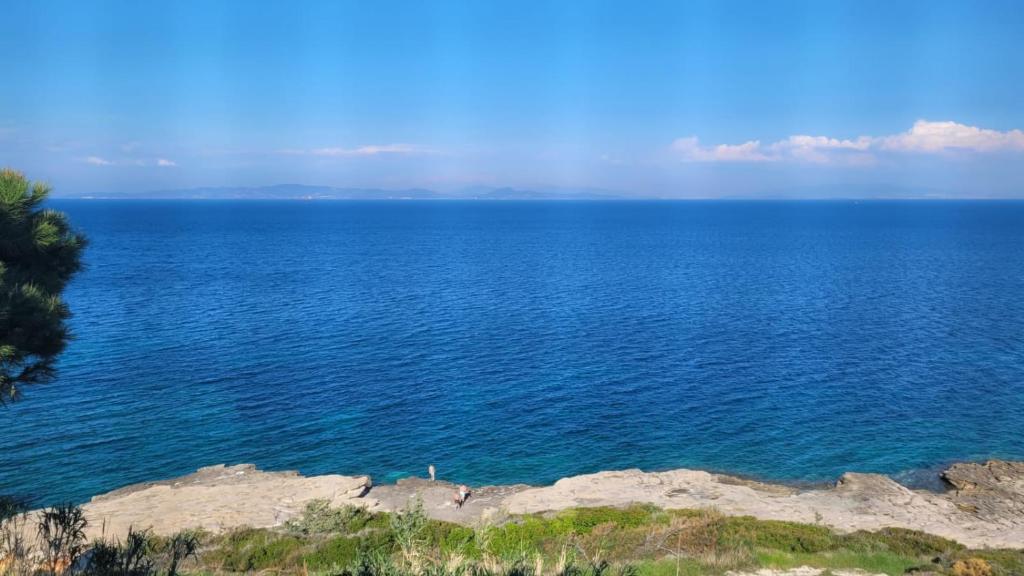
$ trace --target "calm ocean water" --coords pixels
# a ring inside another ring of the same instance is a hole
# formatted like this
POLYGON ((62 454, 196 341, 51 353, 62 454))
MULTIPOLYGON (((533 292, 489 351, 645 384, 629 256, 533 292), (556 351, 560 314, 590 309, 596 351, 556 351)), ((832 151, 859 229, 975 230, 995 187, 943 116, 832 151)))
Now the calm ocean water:
POLYGON ((829 481, 847 469, 905 475, 953 460, 992 457, 1024 458, 1024 203, 998 202, 580 202, 261 202, 55 201, 91 239, 86 270, 68 290, 77 337, 63 358, 58 382, 28 390, 25 401, 0 411, 7 428, 0 456, 0 493, 27 493, 42 502, 86 497, 127 484, 187 473, 203 465, 244 462, 307 473, 370 473, 379 483, 424 471, 433 462, 442 478, 474 483, 549 482, 565 475, 617 468, 704 468, 790 481, 829 481))

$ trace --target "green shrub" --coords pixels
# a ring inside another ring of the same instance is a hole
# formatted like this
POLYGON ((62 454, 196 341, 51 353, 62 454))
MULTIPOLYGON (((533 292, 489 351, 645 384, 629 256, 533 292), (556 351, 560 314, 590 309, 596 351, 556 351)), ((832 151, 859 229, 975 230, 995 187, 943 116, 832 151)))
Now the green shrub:
POLYGON ((439 542, 439 546, 441 551, 446 554, 459 554, 471 558, 479 558, 481 553, 477 539, 477 532, 471 528, 459 525, 450 525, 451 527, 443 534, 443 538, 439 542))
POLYGON ((693 559, 687 559, 673 560, 661 560, 637 563, 634 567, 638 576, 707 576, 710 574, 719 574, 723 571, 709 569, 709 567, 693 559))
POLYGON ((243 572, 296 565, 303 544, 301 540, 293 536, 282 535, 261 529, 243 529, 232 533, 222 540, 219 547, 205 556, 206 560, 216 565, 223 570, 234 572, 243 572))
POLYGON ((868 552, 882 550, 906 556, 936 556, 947 555, 963 549, 963 546, 951 540, 917 531, 899 528, 885 528, 874 532, 859 531, 840 537, 843 547, 853 550, 868 552))
MULTIPOLYGON (((993 576, 1024 575, 1024 550, 969 550, 950 540, 910 530, 896 529, 839 534, 824 526, 725 516, 713 510, 682 510, 664 511, 649 507, 575 509, 547 515, 528 515, 511 518, 506 524, 476 529, 428 518, 419 502, 413 500, 405 510, 395 513, 356 513, 354 522, 346 511, 340 523, 333 509, 319 507, 302 519, 304 530, 289 526, 288 531, 242 530, 220 537, 202 559, 201 566, 216 572, 276 571, 291 574, 305 571, 314 576, 533 576, 538 570, 568 576, 608 576, 627 566, 636 566, 639 574, 674 574, 678 564, 679 574, 723 575, 730 570, 751 571, 760 567, 789 568, 804 565, 835 571, 858 568, 868 572, 898 575, 916 568, 949 574, 958 560, 962 569, 982 565, 970 558, 985 560, 993 576)), ((152 548, 163 550, 167 546, 154 538, 152 548)))
POLYGON ((408 502, 404 509, 390 515, 389 521, 390 534, 404 556, 408 559, 416 555, 428 542, 429 535, 427 533, 429 522, 423 507, 422 499, 418 497, 408 502))
POLYGON ((359 559, 360 539, 343 536, 337 536, 317 544, 313 551, 303 557, 303 562, 309 569, 318 570, 330 568, 345 568, 355 563, 359 559))
POLYGON ((969 551, 965 550, 958 555, 963 556, 957 559, 966 559, 972 557, 984 559, 991 565, 993 576, 1018 576, 1024 573, 1024 549, 996 549, 994 550, 979 550, 969 551))
POLYGON ((68 503, 43 509, 38 520, 37 533, 44 569, 53 576, 64 572, 69 566, 74 566, 81 555, 86 549, 85 529, 88 522, 81 507, 68 503))
POLYGON ((545 552, 552 554, 571 532, 571 523, 557 519, 551 520, 532 515, 520 518, 518 522, 511 522, 507 524, 486 529, 486 553, 503 559, 526 557, 545 552))
POLYGON ((756 554, 758 566, 780 569, 791 569, 803 566, 809 566, 829 570, 845 570, 858 569, 871 574, 885 574, 893 576, 903 575, 907 570, 922 566, 921 560, 914 559, 888 552, 858 553, 844 550, 835 552, 815 553, 794 553, 777 550, 764 550, 756 554))
POLYGON ((427 520, 423 528, 423 536, 425 545, 432 549, 437 549, 443 552, 456 552, 465 554, 475 547, 475 531, 471 528, 454 523, 436 520, 427 520))
POLYGON ((610 523, 605 523, 597 526, 586 534, 575 537, 574 542, 575 546, 585 552, 588 557, 608 560, 650 558, 664 554, 648 548, 651 532, 649 526, 629 527, 623 527, 610 523))
POLYGON ((250 550, 243 565, 245 570, 259 570, 276 567, 282 567, 294 564, 295 559, 302 546, 302 542, 296 538, 288 537, 282 537, 268 542, 262 546, 256 547, 250 550))
POLYGON ((653 505, 635 505, 624 508, 604 507, 571 509, 558 514, 557 518, 566 520, 570 523, 572 531, 577 534, 585 534, 602 524, 614 524, 620 527, 627 528, 639 527, 656 523, 664 524, 668 522, 669 516, 653 505))
POLYGON ((385 531, 390 529, 391 523, 391 513, 385 512, 378 512, 376 513, 372 513, 368 519, 364 527, 365 530, 381 530, 385 531))
POLYGON ((780 521, 760 520, 747 516, 741 517, 725 517, 722 522, 719 543, 723 547, 732 548, 743 547, 806 553, 824 552, 836 549, 836 537, 832 530, 822 526, 780 521))
POLYGON ((347 506, 332 508, 329 501, 325 499, 316 499, 308 502, 301 516, 286 523, 286 529, 291 532, 304 535, 327 534, 354 534, 365 528, 370 522, 373 515, 364 508, 355 506, 347 506))

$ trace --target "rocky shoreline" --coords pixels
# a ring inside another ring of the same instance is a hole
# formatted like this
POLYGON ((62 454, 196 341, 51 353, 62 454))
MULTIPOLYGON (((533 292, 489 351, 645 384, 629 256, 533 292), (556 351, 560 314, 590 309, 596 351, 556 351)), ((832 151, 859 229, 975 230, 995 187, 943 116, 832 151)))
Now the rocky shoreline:
POLYGON ((334 506, 355 505, 382 512, 402 509, 410 499, 419 496, 429 517, 470 525, 501 521, 511 515, 557 511, 572 507, 617 506, 641 503, 672 509, 713 507, 724 514, 827 525, 840 532, 898 527, 918 530, 958 541, 973 548, 1024 548, 1024 462, 993 461, 955 464, 940 474, 950 489, 941 493, 910 489, 881 474, 846 473, 831 487, 805 489, 754 481, 721 474, 682 469, 663 472, 613 471, 564 478, 550 486, 515 485, 476 487, 466 505, 458 509, 452 500, 454 484, 411 477, 390 485, 374 486, 369 476, 326 475, 305 477, 295 472, 262 472, 252 465, 212 466, 176 479, 133 485, 95 497, 83 506, 91 525, 91 536, 123 534, 132 526, 167 535, 189 527, 219 532, 243 526, 275 527, 298 515, 310 499, 328 499, 334 506))

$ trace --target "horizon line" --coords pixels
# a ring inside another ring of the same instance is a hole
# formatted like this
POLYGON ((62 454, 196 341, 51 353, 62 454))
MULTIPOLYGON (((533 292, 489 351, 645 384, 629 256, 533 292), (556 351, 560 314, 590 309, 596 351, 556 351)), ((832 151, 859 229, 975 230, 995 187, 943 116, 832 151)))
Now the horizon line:
POLYGON ((73 201, 127 201, 150 202, 351 202, 355 203, 388 202, 484 202, 499 203, 584 202, 591 203, 614 202, 1024 202, 1024 196, 1016 197, 967 197, 959 196, 937 197, 918 196, 896 197, 783 197, 779 196, 763 197, 732 196, 726 197, 663 197, 649 196, 596 198, 592 197, 566 198, 489 198, 467 197, 407 198, 392 197, 376 198, 336 198, 238 197, 223 198, 203 197, 153 197, 131 196, 51 195, 48 200, 73 201))

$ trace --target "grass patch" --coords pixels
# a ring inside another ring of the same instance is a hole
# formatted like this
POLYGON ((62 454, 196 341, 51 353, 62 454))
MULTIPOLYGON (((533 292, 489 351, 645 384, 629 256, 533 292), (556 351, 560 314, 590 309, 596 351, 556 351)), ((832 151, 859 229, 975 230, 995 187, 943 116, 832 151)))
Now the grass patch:
POLYGON ((315 545, 314 550, 302 556, 303 564, 309 569, 318 571, 328 569, 343 569, 354 564, 358 561, 362 547, 361 539, 344 536, 337 536, 325 540, 315 545))
POLYGON ((554 522, 565 525, 567 529, 577 534, 584 534, 588 533, 598 526, 610 524, 623 528, 633 528, 655 524, 667 524, 671 515, 652 505, 634 505, 625 508, 603 507, 571 509, 560 512, 555 517, 554 522))
MULTIPOLYGON (((676 576, 677 572, 677 562, 673 559, 669 560, 646 561, 638 563, 634 566, 637 576, 676 576)), ((678 574, 681 576, 715 576, 726 573, 724 569, 710 568, 695 560, 689 559, 681 559, 678 565, 678 574)))
POLYGON ((304 546, 304 542, 298 537, 277 533, 263 529, 244 529, 230 533, 221 539, 213 550, 205 551, 201 557, 205 565, 218 570, 230 572, 248 572, 257 570, 276 569, 299 566, 304 546))
POLYGON ((843 547, 866 552, 875 551, 887 551, 908 556, 921 557, 950 556, 966 548, 955 541, 917 531, 898 528, 885 528, 874 532, 860 531, 842 536, 840 541, 843 547))
POLYGON ((775 550, 763 550, 757 553, 759 567, 786 569, 807 566, 824 569, 859 569, 873 574, 880 573, 895 576, 904 574, 908 569, 921 566, 920 560, 892 553, 859 553, 846 550, 820 553, 797 553, 775 550))
POLYGON ((325 499, 317 499, 308 502, 301 516, 288 522, 285 526, 286 530, 295 534, 307 535, 344 533, 349 534, 361 531, 369 525, 375 516, 364 508, 355 506, 345 506, 332 508, 329 501, 325 499))
POLYGON ((552 514, 518 516, 501 525, 474 528, 428 519, 417 504, 397 514, 373 513, 364 510, 334 509, 318 504, 309 506, 303 516, 280 530, 242 530, 218 538, 201 556, 201 568, 214 573, 268 572, 323 575, 384 576, 504 575, 533 576, 539 568, 543 573, 606 576, 623 571, 648 576, 689 575, 722 575, 731 570, 784 569, 807 566, 834 571, 856 569, 895 576, 917 569, 950 575, 974 576, 979 566, 987 566, 991 572, 982 576, 1024 575, 1024 552, 1015 550, 970 550, 953 541, 910 530, 890 529, 839 534, 824 526, 741 517, 728 517, 711 510, 666 511, 650 506, 582 508, 552 514))
POLYGON ((836 550, 838 544, 836 536, 830 529, 821 526, 769 520, 758 520, 752 517, 728 517, 723 519, 718 538, 721 546, 728 548, 745 547, 755 549, 765 549, 801 553, 812 553, 836 550))

